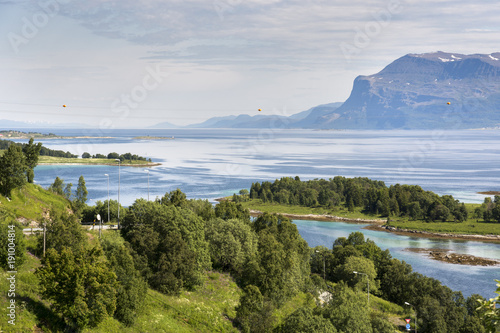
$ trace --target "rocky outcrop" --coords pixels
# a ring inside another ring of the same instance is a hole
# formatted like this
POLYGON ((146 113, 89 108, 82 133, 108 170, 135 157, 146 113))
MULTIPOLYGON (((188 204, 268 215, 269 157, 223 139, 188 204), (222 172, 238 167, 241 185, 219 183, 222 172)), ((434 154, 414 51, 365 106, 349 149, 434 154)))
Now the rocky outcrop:
POLYGON ((331 129, 391 129, 474 128, 500 126, 500 53, 468 55, 436 52, 424 54, 409 54, 398 59, 376 74, 368 76, 358 76, 355 80, 350 97, 334 112, 319 117, 314 125, 318 128, 331 129))

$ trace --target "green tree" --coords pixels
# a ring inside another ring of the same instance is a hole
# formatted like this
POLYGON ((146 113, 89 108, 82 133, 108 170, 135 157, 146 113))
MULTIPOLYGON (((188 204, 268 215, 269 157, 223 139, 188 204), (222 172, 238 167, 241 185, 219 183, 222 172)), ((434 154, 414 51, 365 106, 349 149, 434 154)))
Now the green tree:
POLYGON ((172 205, 176 207, 184 207, 187 205, 187 201, 186 196, 178 187, 176 190, 172 191, 168 194, 166 193, 163 198, 160 199, 160 202, 165 205, 172 205))
POLYGON ((10 271, 14 270, 21 266, 26 261, 26 240, 23 232, 23 228, 19 222, 17 222, 13 216, 5 216, 0 211, 0 267, 10 271))
POLYGON ((439 204, 433 209, 431 211, 429 215, 431 221, 442 220, 440 221, 445 222, 448 218, 450 214, 450 212, 449 208, 444 205, 439 204))
POLYGON ((228 271, 234 272, 238 274, 242 272, 245 265, 256 257, 258 240, 257 236, 249 224, 244 221, 236 219, 226 221, 219 218, 207 221, 205 227, 205 237, 209 244, 209 251, 213 266, 228 271))
POLYGON ((71 200, 72 194, 72 185, 73 185, 72 183, 68 183, 65 187, 63 191, 65 197, 69 200, 71 200))
POLYGON ((12 190, 23 186, 26 182, 26 177, 27 166, 25 157, 20 146, 13 144, 11 144, 5 153, 0 158, 0 193, 6 196, 10 196, 12 190))
POLYGON ((178 293, 181 288, 192 289, 203 281, 203 271, 211 267, 208 243, 205 239, 205 228, 204 221, 197 215, 187 208, 179 207, 138 199, 129 208, 123 220, 121 232, 124 237, 130 244, 133 250, 135 263, 149 283, 159 290, 166 293, 178 293))
POLYGON ((376 279, 377 275, 374 264, 371 260, 363 257, 352 256, 348 257, 343 265, 339 267, 339 273, 343 280, 347 282, 349 286, 366 292, 368 284, 370 288, 370 293, 376 293, 378 289, 379 283, 376 279), (358 272, 357 274, 353 272, 358 272))
MULTIPOLYGON (((75 215, 62 212, 63 213, 58 213, 51 211, 50 214, 50 219, 43 221, 46 225, 46 232, 45 241, 47 250, 52 248, 59 252, 65 247, 71 248, 74 253, 77 253, 84 245, 86 241, 86 237, 82 228, 75 215)), ((43 235, 39 235, 37 241, 37 253, 41 255, 43 252, 43 245, 44 239, 43 235)))
POLYGON ((275 305, 280 306, 288 299, 304 288, 310 276, 310 252, 309 248, 298 232, 296 225, 292 224, 290 220, 280 215, 265 213, 256 219, 252 225, 259 237, 257 258, 254 263, 249 263, 243 275, 245 276, 243 284, 252 284, 258 286, 263 295, 273 301, 275 305))
POLYGON ((244 288, 243 293, 240 299, 240 302, 236 309, 236 319, 240 327, 242 332, 248 333, 252 332, 261 333, 271 332, 275 321, 273 314, 274 309, 271 303, 265 300, 257 286, 249 285, 244 288))
POLYGON ((85 152, 82 154, 82 158, 85 159, 87 159, 93 157, 89 154, 91 153, 85 152))
POLYGON ((156 250, 157 252, 157 260, 153 263, 153 272, 149 280, 151 287, 163 293, 178 295, 184 287, 191 288, 200 283, 197 276, 193 273, 197 273, 196 253, 190 249, 178 231, 168 232, 165 237, 161 239, 156 250))
POLYGON ((333 296, 329 303, 321 310, 324 317, 330 320, 334 327, 341 332, 358 333, 372 333, 373 331, 369 313, 366 302, 366 294, 359 292, 355 292, 346 285, 341 282, 334 287, 333 296))
POLYGON ((48 190, 60 195, 64 195, 64 190, 63 188, 64 184, 64 180, 58 177, 56 177, 53 183, 49 186, 48 190))
POLYGON ((140 310, 142 308, 143 300, 147 292, 147 284, 135 267, 133 258, 128 249, 124 244, 116 239, 111 239, 109 236, 102 239, 101 243, 110 267, 117 276, 116 299, 116 309, 114 317, 128 326, 132 325, 135 321, 140 310))
POLYGON ((301 333, 305 332, 312 333, 338 333, 337 329, 333 325, 330 320, 326 319, 322 316, 317 314, 314 314, 313 310, 307 307, 301 307, 292 313, 284 319, 283 323, 274 330, 277 333, 301 333))
POLYGON ((110 271, 106 260, 101 249, 96 247, 88 250, 83 250, 76 254, 69 248, 63 247, 59 253, 53 249, 49 249, 41 267, 37 269, 36 274, 39 278, 42 297, 51 302, 52 309, 57 313, 61 314, 67 325, 74 330, 79 330, 88 326, 94 327, 101 322, 108 316, 112 316, 116 308, 116 276, 114 272, 110 271))
POLYGON ((107 159, 120 159, 121 161, 120 155, 118 153, 114 152, 111 152, 113 153, 109 153, 107 156, 107 159))
POLYGON ((487 300, 480 301, 478 309, 480 318, 487 332, 500 332, 500 308, 497 306, 500 302, 500 280, 495 280, 497 283, 497 288, 496 292, 498 296, 494 298, 487 300))
POLYGON ((28 183, 33 183, 34 179, 34 168, 38 165, 39 154, 42 147, 42 143, 34 144, 34 139, 30 137, 28 144, 24 145, 22 149, 26 159, 27 173, 27 179, 28 183))
POLYGON ((87 190, 85 180, 83 176, 83 175, 79 177, 74 203, 76 207, 76 210, 79 210, 84 207, 85 204, 87 200, 88 191, 87 190))
POLYGON ((218 203, 215 207, 215 216, 225 220, 236 219, 240 219, 249 222, 250 220, 250 214, 249 210, 243 207, 241 203, 237 203, 225 200, 218 203))

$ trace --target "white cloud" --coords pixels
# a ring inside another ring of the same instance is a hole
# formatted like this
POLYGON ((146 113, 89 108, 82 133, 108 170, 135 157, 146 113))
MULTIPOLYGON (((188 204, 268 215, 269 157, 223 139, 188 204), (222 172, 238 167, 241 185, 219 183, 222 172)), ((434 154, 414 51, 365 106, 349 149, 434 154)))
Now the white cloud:
POLYGON ((118 0, 88 0, 84 1, 56 0, 30 0, 23 2, 0 1, 0 30, 22 35, 23 19, 32 20, 35 14, 44 12, 39 4, 57 1, 60 5, 47 23, 15 53, 7 38, 0 40, 0 101, 30 100, 34 104, 58 104, 62 94, 73 102, 95 107, 81 113, 81 122, 103 113, 114 99, 130 91, 143 80, 147 66, 164 65, 170 69, 171 75, 141 105, 151 124, 156 116, 163 121, 166 113, 154 111, 182 109, 185 121, 207 118, 206 107, 211 106, 213 115, 222 115, 255 108, 242 106, 257 103, 271 109, 286 105, 297 112, 318 104, 346 100, 356 75, 369 75, 379 71, 395 59, 408 53, 420 53, 440 50, 465 54, 495 52, 500 33, 496 28, 500 4, 492 0, 423 0, 344 0, 336 1, 314 0, 307 1, 255 0, 118 0), (346 45, 353 47, 348 55, 341 47, 346 45))

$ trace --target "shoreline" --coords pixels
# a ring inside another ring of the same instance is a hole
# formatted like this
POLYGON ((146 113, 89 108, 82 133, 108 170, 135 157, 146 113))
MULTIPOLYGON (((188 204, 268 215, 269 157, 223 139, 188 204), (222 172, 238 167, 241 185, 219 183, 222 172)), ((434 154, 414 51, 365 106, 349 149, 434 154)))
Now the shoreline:
POLYGON ((15 140, 22 139, 32 139, 30 138, 37 139, 45 139, 43 140, 50 139, 112 139, 116 137, 106 136, 44 136, 40 136, 26 135, 24 136, 13 136, 1 137, 4 139, 17 139, 15 140))
POLYGON ((383 231, 393 233, 400 235, 415 237, 427 238, 448 239, 455 239, 461 240, 474 241, 491 242, 500 243, 500 235, 460 234, 444 233, 440 233, 424 231, 407 229, 401 229, 399 228, 381 225, 378 226, 373 225, 362 228, 364 229, 378 231, 383 231))
POLYGON ((500 266, 500 260, 481 257, 477 257, 473 255, 466 254, 456 253, 452 250, 448 249, 420 248, 407 248, 403 250, 406 251, 416 253, 421 253, 427 255, 430 259, 447 263, 454 264, 473 266, 500 266))
MULTIPOLYGON (((388 221, 379 219, 372 219, 350 218, 328 215, 304 214, 306 215, 297 214, 277 213, 289 218, 303 220, 311 220, 329 222, 366 223, 372 224, 363 228, 364 229, 378 231, 383 231, 393 233, 400 235, 425 238, 451 239, 455 239, 473 241, 491 242, 500 243, 500 235, 486 235, 464 234, 439 233, 407 229, 401 229, 383 225, 388 221)), ((255 217, 262 214, 262 212, 257 210, 250 210, 250 215, 255 217)))
MULTIPOLYGON (((69 165, 88 166, 119 166, 118 164, 114 163, 39 163, 36 165, 69 165)), ((160 163, 148 163, 146 164, 121 164, 121 166, 134 167, 151 167, 163 165, 160 163)))
MULTIPOLYGON (((309 214, 298 214, 280 213, 276 213, 290 218, 304 220, 310 220, 330 222, 339 222, 362 223, 367 223, 379 225, 386 223, 386 220, 378 219, 372 219, 350 218, 337 216, 324 214, 325 215, 309 214)), ((250 216, 256 216, 260 215, 264 212, 250 209, 250 216)))

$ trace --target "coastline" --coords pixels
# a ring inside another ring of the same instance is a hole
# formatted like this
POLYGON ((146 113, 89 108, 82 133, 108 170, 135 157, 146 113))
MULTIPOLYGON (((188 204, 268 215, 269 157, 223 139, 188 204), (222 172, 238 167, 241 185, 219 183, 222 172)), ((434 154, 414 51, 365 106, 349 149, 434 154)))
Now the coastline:
MULTIPOLYGON (((353 218, 349 218, 331 215, 323 214, 325 215, 309 214, 298 214, 280 213, 276 213, 293 219, 310 220, 330 222, 338 222, 361 223, 367 223, 380 225, 386 223, 386 220, 378 219, 369 219, 353 218)), ((257 216, 262 214, 262 212, 257 210, 250 210, 250 216, 257 216)))
POLYGON ((447 239, 458 239, 463 240, 474 241, 491 242, 500 243, 500 235, 490 235, 468 234, 462 234, 440 233, 407 229, 402 229, 388 226, 380 225, 372 225, 364 227, 364 229, 370 230, 390 232, 395 234, 408 236, 415 237, 430 238, 447 239))
MULTIPOLYGON (((69 165, 90 166, 95 165, 106 166, 118 166, 118 164, 114 163, 38 163, 38 165, 69 165)), ((161 165, 161 163, 149 163, 145 164, 121 164, 122 168, 123 166, 132 167, 152 167, 161 165)))
POLYGON ((40 136, 26 135, 24 136, 9 136, 2 138, 5 139, 17 139, 15 140, 24 139, 31 139, 29 138, 38 139, 48 140, 57 139, 112 139, 116 137, 106 136, 40 136))
MULTIPOLYGON (((383 225, 388 221, 379 219, 365 219, 357 218, 355 219, 329 215, 325 215, 305 214, 307 215, 294 214, 278 213, 284 216, 294 219, 322 221, 329 222, 366 223, 371 224, 363 228, 364 229, 378 231, 383 231, 407 236, 427 238, 450 239, 456 239, 474 241, 491 242, 500 243, 500 235, 486 235, 464 234, 439 233, 406 229, 401 229, 383 225)), ((262 214, 262 212, 257 210, 250 210, 250 215, 255 217, 262 214)))

